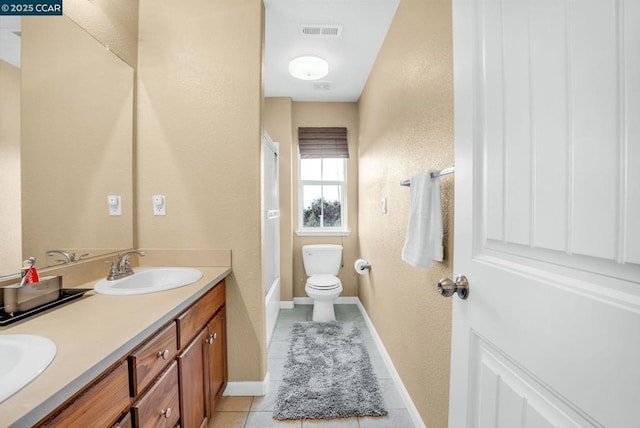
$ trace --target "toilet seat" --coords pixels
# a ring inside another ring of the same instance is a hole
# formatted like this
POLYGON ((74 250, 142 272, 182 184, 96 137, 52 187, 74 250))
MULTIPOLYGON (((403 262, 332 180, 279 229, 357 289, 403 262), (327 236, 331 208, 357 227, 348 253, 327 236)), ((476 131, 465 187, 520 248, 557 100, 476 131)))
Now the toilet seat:
POLYGON ((313 275, 307 279, 306 286, 312 289, 321 290, 332 290, 341 287, 341 283, 338 277, 334 275, 326 274, 321 274, 317 275, 313 275))

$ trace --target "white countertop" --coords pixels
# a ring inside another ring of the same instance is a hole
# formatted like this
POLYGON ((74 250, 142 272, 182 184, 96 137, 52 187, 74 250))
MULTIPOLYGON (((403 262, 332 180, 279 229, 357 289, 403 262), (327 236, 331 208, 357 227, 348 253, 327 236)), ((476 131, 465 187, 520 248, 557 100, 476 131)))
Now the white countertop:
MULTIPOLYGON (((53 361, 43 373, 17 393, 0 404, 0 427, 11 426, 19 427, 32 426, 110 366, 128 353, 147 337, 203 295, 231 272, 231 267, 197 267, 204 274, 202 279, 190 285, 162 292, 129 296, 106 296, 90 291, 81 299, 7 327, 0 327, 0 335, 11 334, 37 334, 50 338, 56 344, 57 352, 53 361)), ((73 288, 93 288, 94 281, 73 288)))

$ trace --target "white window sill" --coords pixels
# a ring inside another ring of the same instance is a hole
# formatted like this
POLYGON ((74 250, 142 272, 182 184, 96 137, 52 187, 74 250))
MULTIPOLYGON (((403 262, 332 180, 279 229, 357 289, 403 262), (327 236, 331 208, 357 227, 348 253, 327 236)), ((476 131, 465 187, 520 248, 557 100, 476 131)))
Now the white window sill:
POLYGON ((296 236, 350 236, 350 230, 311 230, 307 229, 305 230, 300 230, 296 231, 296 236))

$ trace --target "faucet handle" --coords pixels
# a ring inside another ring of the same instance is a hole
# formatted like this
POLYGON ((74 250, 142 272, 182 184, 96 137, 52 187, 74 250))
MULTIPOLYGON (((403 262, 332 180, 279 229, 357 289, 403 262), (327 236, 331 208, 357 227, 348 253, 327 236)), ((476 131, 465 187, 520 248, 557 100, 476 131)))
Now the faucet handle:
POLYGON ((111 265, 109 273, 107 277, 107 280, 114 280, 118 279, 119 275, 119 271, 117 267, 115 262, 112 260, 107 260, 103 262, 106 263, 110 263, 111 265))

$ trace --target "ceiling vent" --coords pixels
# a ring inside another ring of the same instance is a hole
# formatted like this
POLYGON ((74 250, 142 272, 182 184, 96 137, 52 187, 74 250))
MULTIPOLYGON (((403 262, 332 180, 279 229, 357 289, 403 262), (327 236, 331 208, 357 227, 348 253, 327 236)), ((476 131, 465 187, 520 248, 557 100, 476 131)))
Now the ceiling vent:
POLYGON ((314 92, 315 91, 330 91, 332 88, 332 82, 328 81, 316 81, 312 83, 314 92))
POLYGON ((300 34, 303 36, 311 36, 334 37, 340 37, 342 32, 342 25, 300 25, 300 34))

